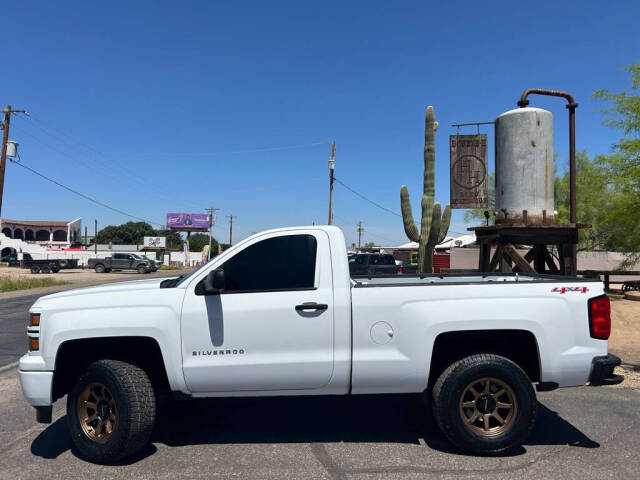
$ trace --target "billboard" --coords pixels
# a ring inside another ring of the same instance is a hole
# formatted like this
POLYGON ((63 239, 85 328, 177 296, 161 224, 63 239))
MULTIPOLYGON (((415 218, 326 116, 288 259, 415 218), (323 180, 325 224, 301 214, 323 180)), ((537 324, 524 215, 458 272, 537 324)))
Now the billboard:
POLYGON ((143 239, 143 249, 162 249, 166 248, 166 237, 149 237, 145 236, 143 239))
POLYGON ((208 231, 210 224, 208 214, 194 213, 167 213, 166 220, 167 228, 171 230, 188 231, 208 231))
POLYGON ((478 134, 476 135, 450 135, 450 202, 451 208, 488 208, 487 169, 487 134, 478 134))

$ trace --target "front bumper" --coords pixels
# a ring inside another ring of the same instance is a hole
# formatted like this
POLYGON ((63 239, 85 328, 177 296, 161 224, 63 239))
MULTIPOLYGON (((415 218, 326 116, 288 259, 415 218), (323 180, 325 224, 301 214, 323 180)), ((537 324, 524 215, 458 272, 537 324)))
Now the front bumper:
POLYGON ((51 395, 52 393, 53 371, 27 371, 19 370, 19 375, 20 381, 24 395, 29 403, 35 407, 42 406, 48 406, 52 405, 51 395))
POLYGON ((605 356, 594 357, 592 361, 592 366, 591 373, 589 377, 589 385, 594 386, 613 385, 621 383, 625 377, 621 375, 617 375, 613 373, 615 367, 621 365, 621 359, 615 355, 609 354, 605 356))

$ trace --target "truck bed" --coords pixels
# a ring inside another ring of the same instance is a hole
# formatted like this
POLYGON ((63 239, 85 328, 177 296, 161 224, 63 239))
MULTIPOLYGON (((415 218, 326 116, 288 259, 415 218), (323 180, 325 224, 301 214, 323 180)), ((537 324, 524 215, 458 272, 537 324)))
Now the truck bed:
POLYGON ((352 285, 354 288, 375 287, 443 285, 468 285, 472 284, 509 283, 527 282, 532 283, 573 283, 602 282, 597 278, 593 279, 577 277, 544 274, 518 273, 484 273, 472 274, 464 273, 458 274, 454 273, 422 275, 397 275, 351 276, 352 285))

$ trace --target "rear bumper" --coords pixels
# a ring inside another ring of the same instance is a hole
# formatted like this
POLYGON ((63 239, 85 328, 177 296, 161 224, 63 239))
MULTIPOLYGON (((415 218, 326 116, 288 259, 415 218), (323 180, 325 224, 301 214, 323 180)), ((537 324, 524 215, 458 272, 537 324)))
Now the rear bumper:
POLYGON ((592 366, 591 373, 589 377, 589 385, 594 386, 613 385, 621 383, 624 379, 624 376, 620 375, 615 375, 613 372, 615 367, 621 365, 621 359, 615 355, 609 354, 605 356, 594 357, 592 361, 592 366))

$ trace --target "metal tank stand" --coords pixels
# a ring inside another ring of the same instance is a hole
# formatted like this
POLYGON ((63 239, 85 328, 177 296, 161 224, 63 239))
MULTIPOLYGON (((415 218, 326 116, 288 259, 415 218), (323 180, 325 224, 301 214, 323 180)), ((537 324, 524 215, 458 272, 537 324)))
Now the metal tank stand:
POLYGON ((578 231, 582 228, 590 228, 587 224, 567 223, 569 224, 536 224, 532 225, 518 224, 501 224, 467 228, 475 233, 480 249, 478 269, 482 272, 510 272, 535 273, 576 276, 577 268, 573 253, 573 248, 578 242, 578 231), (492 247, 496 248, 491 256, 492 247))

